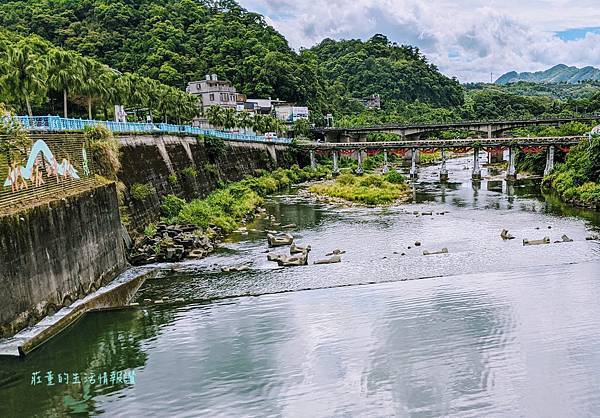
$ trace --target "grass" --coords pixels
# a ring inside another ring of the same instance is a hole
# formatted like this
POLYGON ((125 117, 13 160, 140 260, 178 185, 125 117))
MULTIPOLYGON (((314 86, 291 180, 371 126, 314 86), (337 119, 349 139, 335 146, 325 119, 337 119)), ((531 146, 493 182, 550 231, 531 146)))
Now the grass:
POLYGON ((385 175, 366 174, 362 176, 358 176, 348 173, 340 175, 335 181, 326 183, 317 184, 310 187, 309 191, 315 194, 337 198, 341 198, 348 201, 368 205, 389 205, 406 196, 409 190, 404 178, 401 174, 393 171, 385 175))
POLYGON ((266 196, 287 187, 291 184, 322 177, 325 173, 321 171, 314 171, 308 168, 302 170, 296 165, 289 169, 278 169, 270 173, 264 173, 258 177, 248 177, 243 180, 225 186, 211 193, 207 197, 186 202, 178 197, 171 195, 164 197, 162 206, 165 222, 171 224, 191 224, 204 229, 211 227, 220 229, 223 233, 229 233, 236 229, 243 218, 252 213, 263 203, 266 196))
POLYGON ((149 183, 142 184, 138 183, 134 183, 130 188, 130 195, 133 200, 138 201, 143 201, 155 192, 154 187, 149 183))

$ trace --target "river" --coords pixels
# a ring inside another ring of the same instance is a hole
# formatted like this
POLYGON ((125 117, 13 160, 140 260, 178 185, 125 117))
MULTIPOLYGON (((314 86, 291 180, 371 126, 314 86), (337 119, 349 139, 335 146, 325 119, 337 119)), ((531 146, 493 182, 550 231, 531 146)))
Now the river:
MULTIPOLYGON (((600 230, 600 214, 566 207, 553 198, 541 196, 534 181, 511 186, 499 180, 471 184, 468 158, 449 160, 450 183, 442 186, 437 180, 437 167, 422 168, 412 204, 389 208, 341 208, 310 202, 292 192, 271 198, 265 207, 280 223, 297 223, 296 241, 312 246, 311 261, 338 247, 345 250, 342 263, 281 269, 266 260, 266 243, 264 231, 232 236, 217 253, 201 261, 161 267, 160 277, 147 281, 136 298, 141 308, 90 314, 25 359, 0 358, 4 379, 0 384, 0 417, 85 415, 182 417, 259 416, 326 417, 351 416, 478 416, 579 417, 600 415, 600 242, 584 240, 600 230), (522 238, 560 240, 565 233, 573 242, 523 247, 522 238), (219 266, 252 262, 249 272, 220 273, 219 266), (517 238, 506 242, 500 238, 501 229, 507 229, 517 238), (434 251, 447 247, 448 254, 422 256, 423 250, 434 251), (169 303, 156 305, 145 300, 163 299, 169 303), (53 372, 53 385, 49 385, 48 372, 53 372), (76 373, 81 383, 72 383, 76 373)), ((270 227, 265 219, 252 226, 262 231, 270 227)))

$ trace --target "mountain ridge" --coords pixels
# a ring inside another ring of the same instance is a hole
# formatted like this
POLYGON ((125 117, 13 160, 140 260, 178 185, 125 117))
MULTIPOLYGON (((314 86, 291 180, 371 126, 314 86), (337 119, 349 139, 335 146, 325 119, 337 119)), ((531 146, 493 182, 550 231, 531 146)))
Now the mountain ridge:
POLYGON ((566 83, 575 84, 581 81, 600 81, 600 69, 590 66, 580 68, 573 66, 568 66, 564 64, 558 64, 544 71, 530 72, 525 72, 519 73, 515 71, 511 71, 504 74, 494 82, 501 85, 523 81, 539 83, 566 83))

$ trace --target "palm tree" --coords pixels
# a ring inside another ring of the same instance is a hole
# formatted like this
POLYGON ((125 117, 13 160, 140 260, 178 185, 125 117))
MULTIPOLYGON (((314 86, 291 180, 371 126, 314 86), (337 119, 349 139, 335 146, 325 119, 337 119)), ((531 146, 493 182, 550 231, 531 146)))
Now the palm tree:
POLYGON ((224 118, 223 109, 218 106, 210 106, 206 111, 206 115, 210 124, 217 128, 220 128, 224 126, 224 118))
POLYGON ((114 72, 108 67, 94 60, 86 58, 83 58, 83 70, 81 74, 81 83, 78 87, 79 93, 85 96, 87 101, 88 115, 89 119, 93 119, 92 108, 93 100, 104 95, 106 96, 108 90, 113 82, 114 72))
POLYGON ((82 81, 83 66, 84 62, 81 56, 71 52, 65 51, 61 49, 52 49, 49 54, 48 61, 48 83, 49 87, 55 90, 63 92, 63 103, 64 117, 68 118, 68 95, 69 91, 77 89, 81 85, 82 81))
POLYGON ((32 119, 33 115, 31 105, 31 100, 41 97, 45 93, 46 85, 47 64, 45 60, 36 55, 28 44, 23 44, 19 43, 16 47, 8 48, 6 52, 5 70, 0 77, 0 84, 5 86, 8 91, 25 101, 28 114, 32 119))
POLYGON ((247 129, 252 127, 254 122, 254 119, 252 114, 248 112, 243 111, 237 114, 237 126, 244 129, 244 132, 247 133, 247 129))
POLYGON ((236 127, 237 119, 236 114, 236 110, 232 108, 227 108, 223 109, 223 127, 226 129, 232 129, 236 127))

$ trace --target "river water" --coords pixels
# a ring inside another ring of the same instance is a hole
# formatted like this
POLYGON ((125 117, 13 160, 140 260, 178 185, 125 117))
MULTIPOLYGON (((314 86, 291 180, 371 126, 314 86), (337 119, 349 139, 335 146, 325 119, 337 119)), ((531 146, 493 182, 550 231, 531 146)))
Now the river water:
MULTIPOLYGON (((499 180, 471 184, 468 158, 449 161, 451 184, 437 183, 437 167, 422 168, 412 204, 386 209, 340 208, 308 201, 292 193, 272 198, 266 206, 280 224, 297 223, 296 241, 312 245, 312 261, 337 247, 345 250, 342 263, 281 269, 266 260, 265 232, 233 236, 217 254, 200 261, 162 267, 159 277, 145 283, 137 298, 140 308, 90 314, 25 359, 0 359, 0 417, 85 415, 178 417, 261 416, 333 417, 344 416, 478 416, 579 417, 600 415, 600 243, 584 239, 600 230, 600 213, 566 208, 553 198, 540 196, 536 182, 522 182, 513 187, 499 180), (522 238, 560 240, 565 233, 573 242, 523 247, 522 238), (220 273, 218 266, 253 263, 247 272, 220 273), (503 242, 499 235, 505 227, 518 239, 503 242), (422 256, 423 250, 436 251, 446 246, 448 254, 422 256), (166 304, 147 303, 162 298, 166 304)), ((271 228, 266 219, 250 226, 262 230, 271 228)))

